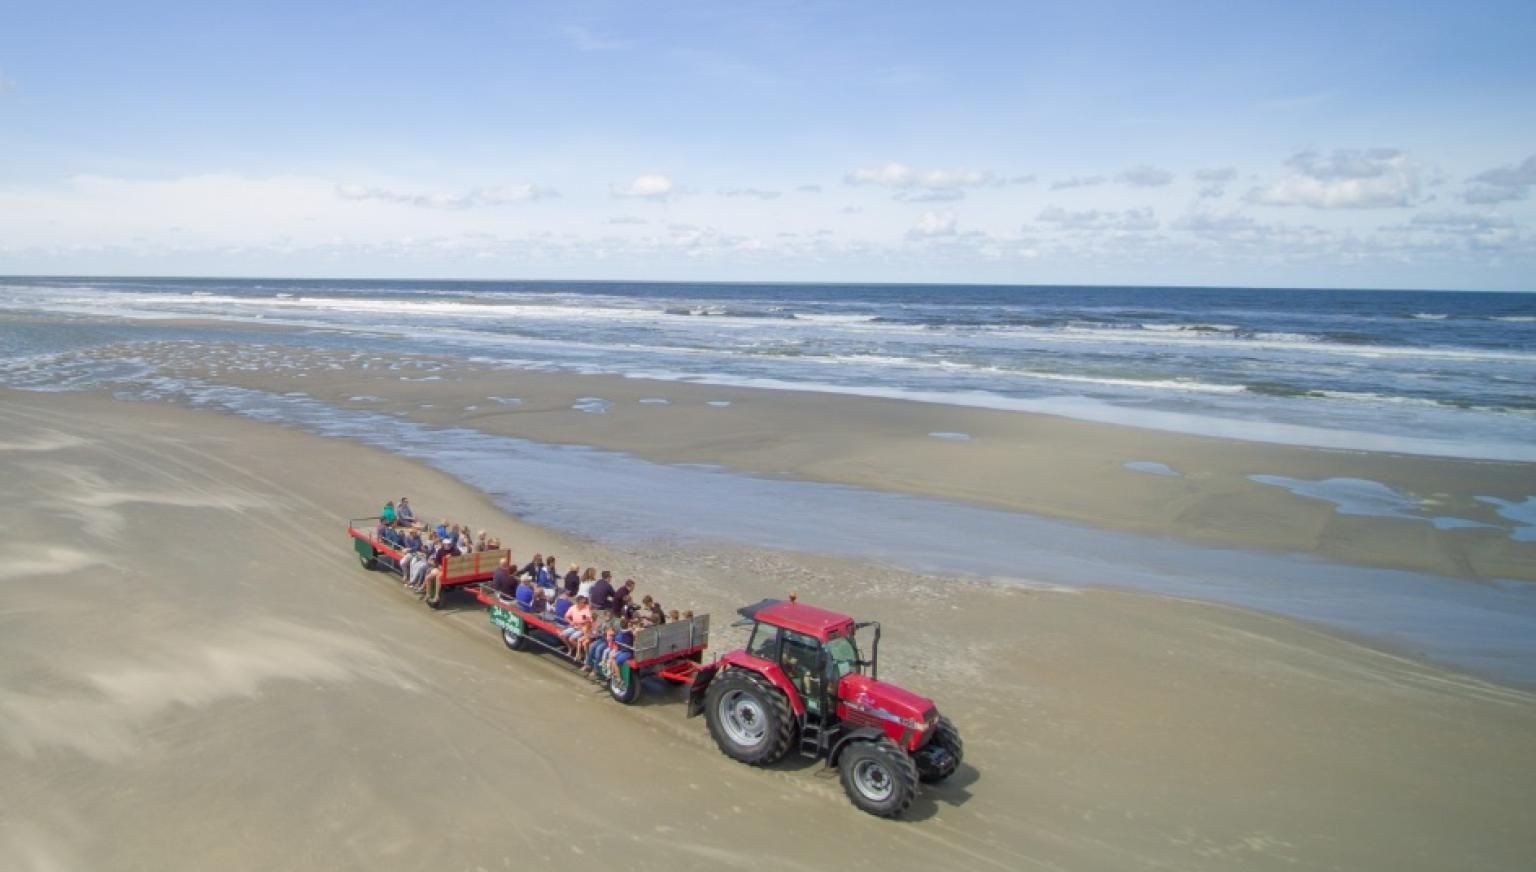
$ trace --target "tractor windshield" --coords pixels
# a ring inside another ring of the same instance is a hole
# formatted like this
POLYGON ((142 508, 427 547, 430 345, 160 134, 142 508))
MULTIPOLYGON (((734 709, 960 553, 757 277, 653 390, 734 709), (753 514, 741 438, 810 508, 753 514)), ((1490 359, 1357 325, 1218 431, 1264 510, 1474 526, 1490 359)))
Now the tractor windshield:
POLYGON ((829 667, 837 679, 852 673, 860 672, 859 651, 851 633, 849 635, 830 638, 826 644, 825 649, 828 655, 829 667))

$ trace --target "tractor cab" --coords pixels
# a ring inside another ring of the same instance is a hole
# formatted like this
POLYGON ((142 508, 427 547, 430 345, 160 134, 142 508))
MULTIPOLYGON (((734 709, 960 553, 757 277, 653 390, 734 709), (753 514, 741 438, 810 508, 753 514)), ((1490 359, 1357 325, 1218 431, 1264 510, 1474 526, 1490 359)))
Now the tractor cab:
POLYGON ((746 650, 748 655, 778 666, 786 680, 797 692, 806 711, 816 714, 834 711, 840 679, 851 674, 862 674, 866 666, 873 672, 876 662, 861 659, 856 633, 863 626, 874 626, 876 636, 871 652, 878 648, 878 624, 858 625, 851 617, 791 601, 765 600, 739 610, 740 614, 754 625, 746 650))

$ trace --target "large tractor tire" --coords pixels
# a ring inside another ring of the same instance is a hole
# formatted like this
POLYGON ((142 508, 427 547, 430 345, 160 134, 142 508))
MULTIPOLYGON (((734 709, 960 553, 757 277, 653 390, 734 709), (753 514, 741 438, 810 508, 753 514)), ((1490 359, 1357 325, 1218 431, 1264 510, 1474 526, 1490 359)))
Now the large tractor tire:
POLYGON ((844 750, 839 757, 840 780, 848 797, 861 810, 880 817, 895 818, 904 813, 915 798, 919 789, 919 776, 912 758, 887 736, 874 741, 859 741, 844 750))
POLYGON ((733 668, 716 677, 708 687, 705 704, 705 714, 710 732, 721 752, 737 761, 758 766, 771 764, 782 758, 790 749, 794 728, 794 720, 786 696, 762 676, 748 670, 733 668))
POLYGON ((964 746, 958 730, 948 718, 941 716, 935 728, 935 733, 930 740, 930 745, 936 745, 947 752, 947 757, 943 763, 934 765, 924 765, 929 760, 919 752, 916 760, 921 781, 926 784, 938 783, 952 775, 958 768, 964 754, 964 746))

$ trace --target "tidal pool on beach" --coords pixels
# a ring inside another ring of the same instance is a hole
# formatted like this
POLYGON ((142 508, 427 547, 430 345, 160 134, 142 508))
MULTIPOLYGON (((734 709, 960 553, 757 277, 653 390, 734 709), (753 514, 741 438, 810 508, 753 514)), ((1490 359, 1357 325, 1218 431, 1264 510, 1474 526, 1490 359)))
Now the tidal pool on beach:
POLYGON ((755 476, 710 466, 657 464, 620 452, 541 443, 457 427, 437 428, 389 415, 241 388, 159 378, 119 396, 178 401, 368 444, 428 463, 486 491, 503 507, 527 521, 597 539, 628 541, 718 542, 853 557, 931 573, 977 576, 1003 583, 1039 582, 1080 587, 1110 586, 1235 605, 1308 621, 1505 681, 1536 685, 1536 585, 1513 581, 1476 583, 1419 572, 1345 565, 1301 555, 1211 548, 943 500, 840 485, 755 476))

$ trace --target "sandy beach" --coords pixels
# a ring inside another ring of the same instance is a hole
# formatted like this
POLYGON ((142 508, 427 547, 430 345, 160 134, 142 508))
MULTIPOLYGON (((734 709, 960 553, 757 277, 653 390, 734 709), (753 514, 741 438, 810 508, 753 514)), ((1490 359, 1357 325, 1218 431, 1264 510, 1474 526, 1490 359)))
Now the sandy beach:
MULTIPOLYGON (((770 857, 785 868, 1206 869, 1516 869, 1536 851, 1536 698, 1248 611, 1123 592, 915 576, 857 562, 749 549, 585 542, 520 523, 448 475, 376 450, 224 415, 82 394, 0 393, 0 465, 8 491, 2 518, 14 544, 0 570, 0 852, 18 869, 543 868, 591 863, 635 869, 750 868, 770 857), (508 651, 468 601, 433 614, 383 574, 361 571, 345 540, 344 519, 404 492, 423 510, 497 531, 520 552, 539 551, 632 574, 665 604, 717 615, 715 651, 739 642, 726 627, 734 606, 788 591, 886 624, 882 673, 933 696, 966 734, 968 763, 950 783, 925 792, 907 822, 880 822, 849 807, 834 779, 810 766, 752 770, 725 759, 665 689, 626 709, 558 664, 508 651)), ((592 445, 632 428, 632 449, 664 456, 666 439, 637 426, 646 406, 620 415, 620 381, 597 390, 616 410, 583 418, 582 437, 592 445)), ((874 477, 912 409, 871 405, 867 414, 892 416, 864 471, 835 464, 837 435, 812 440, 803 467, 874 477)), ((729 399, 691 414, 782 415, 713 388, 671 385, 672 412, 692 399, 729 399)), ((775 455, 746 425, 719 446, 717 460, 775 455)), ((972 432, 973 445, 916 442, 934 452, 985 445, 985 415, 939 428, 972 432)), ((384 394, 381 383, 354 375, 304 390, 384 394)), ((524 410, 565 402, 519 377, 524 410)), ((1150 435, 1134 459, 1181 462, 1150 435)), ((1433 482, 1437 463, 1379 458, 1381 474, 1414 464, 1433 482)), ((526 436, 555 414, 507 415, 526 436)), ((697 459, 708 447, 684 442, 677 455, 697 459)), ((1474 567, 1499 566, 1493 546, 1474 567)))

